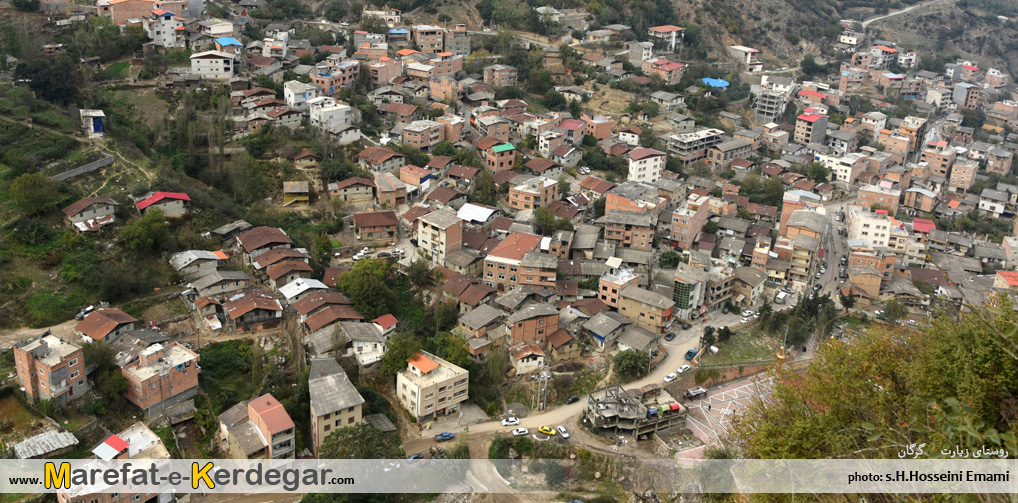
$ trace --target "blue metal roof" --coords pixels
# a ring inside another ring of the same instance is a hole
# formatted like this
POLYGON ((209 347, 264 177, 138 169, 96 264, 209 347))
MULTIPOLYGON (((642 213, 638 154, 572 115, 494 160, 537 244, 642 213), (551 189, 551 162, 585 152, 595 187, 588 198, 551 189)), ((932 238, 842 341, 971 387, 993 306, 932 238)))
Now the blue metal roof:
POLYGON ((229 37, 221 37, 216 39, 216 42, 223 46, 228 46, 232 45, 241 46, 243 45, 237 40, 233 38, 229 37))
POLYGON ((389 33, 394 34, 408 34, 410 30, 402 29, 391 29, 390 28, 389 33))

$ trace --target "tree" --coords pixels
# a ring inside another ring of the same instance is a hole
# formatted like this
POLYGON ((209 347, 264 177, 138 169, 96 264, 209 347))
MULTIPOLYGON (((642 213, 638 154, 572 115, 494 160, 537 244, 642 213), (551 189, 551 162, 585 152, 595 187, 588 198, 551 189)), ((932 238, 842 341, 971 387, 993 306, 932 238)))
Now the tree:
POLYGON ((38 214, 55 206, 59 192, 59 184, 41 173, 28 173, 18 176, 10 186, 10 194, 19 210, 29 216, 38 214))
POLYGON ((888 322, 895 323, 899 320, 908 317, 909 312, 907 307, 896 299, 892 299, 886 303, 883 311, 882 318, 888 322))
POLYGON ((800 69, 804 75, 804 76, 809 77, 823 73, 826 69, 824 67, 816 63, 813 54, 806 54, 802 59, 800 63, 800 69))
POLYGON ((839 300, 844 308, 846 313, 854 307, 856 301, 855 297, 851 295, 847 295, 839 294, 839 300))
POLYGON ((432 154, 435 156, 442 156, 453 157, 456 153, 456 147, 450 142, 446 140, 439 143, 435 145, 432 149, 432 154))
MULTIPOLYGON (((1008 348, 1017 318, 1008 300, 1000 308, 967 315, 956 321, 942 316, 923 331, 907 331, 886 325, 863 332, 848 345, 834 339, 821 346, 807 373, 798 374, 791 369, 776 369, 775 387, 765 407, 752 406, 734 426, 732 439, 748 459, 824 459, 860 456, 877 459, 898 459, 898 451, 910 444, 959 446, 963 449, 988 442, 988 447, 1015 449, 1015 398, 1018 394, 1018 381, 1006 376, 1018 376, 1018 360, 1008 348)), ((934 448, 930 457, 942 457, 938 448, 934 448)))
POLYGON ((326 437, 320 450, 320 458, 325 459, 398 459, 405 458, 405 453, 401 446, 400 437, 373 427, 359 424, 354 426, 335 430, 326 437))
POLYGON ((340 276, 338 287, 351 300, 355 309, 367 319, 372 319, 394 311, 395 296, 388 285, 388 278, 390 267, 388 262, 374 259, 365 259, 355 263, 352 269, 340 276))
POLYGON ((559 178, 558 184, 558 188, 559 194, 561 199, 565 199, 569 194, 571 186, 570 182, 563 176, 559 178))
POLYGON ((727 342, 730 338, 733 332, 729 327, 725 326, 717 330, 717 338, 718 342, 727 342))
POLYGON ((678 253, 673 250, 667 250, 660 255, 659 261, 660 267, 668 270, 675 269, 680 261, 681 257, 678 253))
POLYGON ((416 287, 420 288, 429 282, 429 277, 431 273, 431 268, 425 260, 414 260, 410 265, 408 269, 407 275, 411 283, 416 287))
POLYGON ((606 198, 603 196, 593 202, 593 209, 594 214, 593 216, 595 219, 604 216, 605 212, 606 204, 606 198))
POLYGON ((717 234, 719 229, 719 225, 717 221, 709 220, 703 227, 702 232, 709 234, 717 234))
POLYGON ((812 161, 807 169, 807 174, 808 178, 817 183, 826 183, 829 179, 829 170, 821 163, 812 161))
POLYGON ((629 349, 616 354, 613 361, 615 372, 621 377, 631 379, 646 373, 649 368, 650 355, 645 352, 629 349))
POLYGON ((170 225, 166 220, 163 211, 157 208, 150 208, 140 217, 126 223, 121 231, 121 236, 126 246, 133 251, 144 254, 157 253, 162 250, 169 236, 170 225))
POLYGON ((421 341, 410 334, 399 332, 388 341, 386 351, 381 360, 380 373, 383 375, 391 378, 406 367, 406 362, 421 350, 421 341))
POLYGON ((482 169, 477 176, 476 186, 474 192, 474 197, 477 202, 491 206, 495 206, 497 198, 497 190, 495 186, 493 175, 487 169, 482 169))
POLYGON ((40 0, 12 0, 12 6, 19 10, 23 11, 27 11, 31 12, 38 11, 40 7, 40 0))
POLYGON ((25 61, 20 62, 15 69, 15 78, 25 80, 38 97, 59 105, 69 105, 77 100, 85 83, 77 64, 67 53, 46 57, 38 57, 25 61))
POLYGON ((545 207, 536 207, 534 211, 535 222, 538 228, 538 232, 544 235, 551 235, 557 228, 557 223, 555 215, 545 207))
POLYGON ((566 480, 566 475, 565 469, 555 461, 550 459, 545 461, 543 469, 545 474, 545 480, 547 485, 551 487, 557 486, 566 480))

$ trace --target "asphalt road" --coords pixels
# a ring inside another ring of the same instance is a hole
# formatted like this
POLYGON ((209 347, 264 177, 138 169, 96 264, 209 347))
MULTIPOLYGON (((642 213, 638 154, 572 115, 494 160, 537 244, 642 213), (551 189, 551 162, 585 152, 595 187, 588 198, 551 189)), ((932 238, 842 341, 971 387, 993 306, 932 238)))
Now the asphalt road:
POLYGON ((886 19, 895 16, 906 13, 913 10, 922 8, 945 0, 930 0, 898 11, 887 14, 874 17, 863 21, 862 24, 863 28, 867 27, 872 23, 886 19))

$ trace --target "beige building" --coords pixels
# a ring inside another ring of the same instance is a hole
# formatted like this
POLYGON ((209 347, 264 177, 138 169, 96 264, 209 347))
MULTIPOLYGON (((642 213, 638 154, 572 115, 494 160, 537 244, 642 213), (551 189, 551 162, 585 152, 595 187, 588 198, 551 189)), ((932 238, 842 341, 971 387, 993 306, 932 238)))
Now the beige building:
POLYGON ((320 449, 326 438, 334 431, 343 428, 359 425, 363 418, 363 398, 357 391, 335 358, 312 358, 309 374, 309 386, 312 440, 316 456, 320 456, 320 449))
POLYGON ((463 230, 463 221, 458 217, 456 212, 449 208, 445 208, 423 215, 419 221, 418 233, 419 247, 429 254, 434 264, 444 266, 448 253, 462 248, 463 230))
POLYGON ((408 367, 396 375, 397 392, 401 403, 415 417, 419 419, 449 414, 458 410, 459 404, 468 398, 468 390, 469 372, 445 360, 426 352, 422 351, 408 360, 408 367))

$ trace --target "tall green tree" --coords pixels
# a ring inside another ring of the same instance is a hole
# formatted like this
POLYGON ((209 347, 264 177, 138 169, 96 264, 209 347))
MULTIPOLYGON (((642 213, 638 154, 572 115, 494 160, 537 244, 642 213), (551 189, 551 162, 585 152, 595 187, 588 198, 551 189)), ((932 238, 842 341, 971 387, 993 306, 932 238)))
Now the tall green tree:
POLYGON ((17 208, 28 216, 32 216, 52 208, 56 205, 59 195, 59 184, 41 173, 27 173, 18 176, 10 186, 10 194, 17 208))
POLYGON ((622 351, 616 354, 613 361, 615 372, 620 376, 626 378, 634 378, 643 375, 648 371, 650 357, 646 352, 631 350, 622 351))
POLYGON ((121 231, 121 237, 128 248, 139 253, 156 253, 163 250, 169 236, 170 225, 166 220, 164 213, 159 208, 150 208, 140 217, 126 223, 121 231))
POLYGON ((356 262, 352 269, 340 276, 337 287, 351 300, 355 308, 359 312, 367 319, 372 319, 387 314, 391 314, 395 307, 396 296, 389 287, 387 281, 390 271, 389 262, 375 259, 365 259, 356 262))

